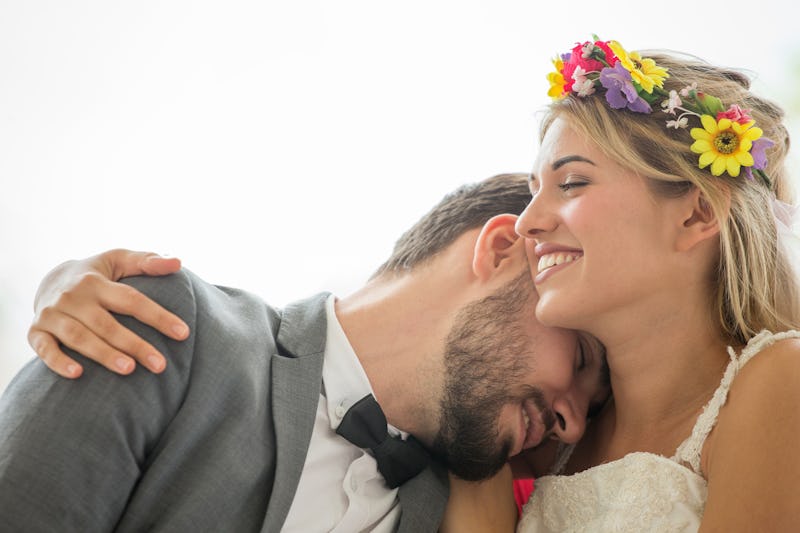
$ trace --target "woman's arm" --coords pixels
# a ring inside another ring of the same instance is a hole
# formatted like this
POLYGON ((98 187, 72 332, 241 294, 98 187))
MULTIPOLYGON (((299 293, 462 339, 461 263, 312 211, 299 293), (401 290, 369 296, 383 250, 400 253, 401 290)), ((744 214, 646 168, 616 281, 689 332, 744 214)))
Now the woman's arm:
POLYGON ((700 532, 796 531, 800 520, 800 454, 797 450, 800 443, 800 340, 783 340, 762 351, 743 367, 733 382, 727 404, 721 411, 717 426, 709 436, 702 462, 708 481, 708 497, 700 532))
POLYGON ((86 259, 66 262, 56 267, 45 276, 38 289, 34 304, 35 317, 28 333, 29 344, 50 369, 64 377, 75 378, 82 374, 82 367, 60 349, 59 342, 100 363, 110 370, 120 374, 127 374, 133 371, 137 361, 153 372, 162 372, 166 365, 166 359, 154 347, 119 324, 110 313, 130 315, 176 341, 188 337, 188 328, 182 320, 131 287, 117 282, 120 278, 138 275, 159 276, 173 273, 180 269, 180 260, 172 258, 164 258, 152 253, 120 250, 106 252, 86 259))
POLYGON ((507 531, 512 532, 516 529, 518 514, 513 492, 511 467, 507 464, 495 477, 482 482, 469 482, 450 475, 450 493, 440 531, 444 533, 491 533, 507 531))

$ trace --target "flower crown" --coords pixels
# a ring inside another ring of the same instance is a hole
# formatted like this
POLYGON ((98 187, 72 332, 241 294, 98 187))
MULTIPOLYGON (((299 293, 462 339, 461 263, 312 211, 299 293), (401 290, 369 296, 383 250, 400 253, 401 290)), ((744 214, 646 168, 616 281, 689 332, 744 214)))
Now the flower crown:
POLYGON ((664 80, 669 77, 668 69, 658 66, 653 59, 641 57, 638 52, 628 52, 616 41, 601 41, 594 35, 593 40, 578 44, 570 51, 553 60, 556 71, 549 74, 547 78, 550 84, 548 95, 557 100, 571 95, 586 97, 604 90, 606 100, 612 109, 627 109, 633 112, 649 114, 660 99, 662 110, 676 118, 666 121, 667 128, 687 129, 690 117, 698 118, 702 127, 694 127, 689 131, 694 141, 689 149, 699 155, 698 167, 703 169, 709 166, 712 174, 717 177, 727 172, 730 177, 737 178, 743 166, 747 178, 752 180, 755 174, 770 188, 772 184, 764 171, 767 164, 765 151, 775 143, 764 136, 748 113, 737 105, 732 105, 726 110, 718 98, 699 91, 695 83, 679 91, 672 90, 668 92, 663 89, 664 80))

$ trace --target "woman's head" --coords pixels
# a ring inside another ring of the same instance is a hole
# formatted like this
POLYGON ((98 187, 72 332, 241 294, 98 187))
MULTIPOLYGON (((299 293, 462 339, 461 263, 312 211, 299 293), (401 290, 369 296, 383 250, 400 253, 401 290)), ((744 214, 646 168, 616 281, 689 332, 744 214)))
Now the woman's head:
POLYGON ((791 194, 785 162, 790 142, 780 107, 750 92, 748 78, 739 72, 715 67, 693 57, 660 52, 628 54, 616 43, 595 42, 576 46, 572 54, 583 54, 583 61, 567 61, 566 65, 557 63, 558 73, 551 75, 551 96, 557 97, 542 120, 542 139, 558 118, 567 122, 574 131, 595 142, 606 156, 646 179, 655 198, 675 198, 699 190, 704 202, 719 222, 719 264, 712 277, 722 331, 728 336, 743 342, 762 329, 781 330, 798 326, 797 288, 789 266, 777 246, 776 226, 772 212, 772 199, 789 201, 791 194), (729 112, 738 126, 722 134, 703 132, 700 115, 714 109, 729 112), (595 59, 599 49, 609 59, 604 66, 614 66, 598 76, 586 75, 587 63, 595 59), (633 73, 623 71, 626 63, 634 69, 633 73), (766 146, 766 162, 759 156, 766 146), (764 131, 759 140, 755 127, 764 131), (748 116, 734 115, 743 109, 748 116))

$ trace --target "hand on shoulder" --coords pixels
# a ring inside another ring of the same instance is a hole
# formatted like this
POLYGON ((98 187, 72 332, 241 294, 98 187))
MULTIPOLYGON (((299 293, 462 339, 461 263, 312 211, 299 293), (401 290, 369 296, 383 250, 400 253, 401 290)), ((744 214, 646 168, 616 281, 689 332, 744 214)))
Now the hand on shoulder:
POLYGON ((155 373, 163 371, 167 361, 152 345, 120 324, 110 313, 116 313, 131 316, 175 340, 185 339, 190 331, 183 321, 134 288, 119 282, 121 278, 138 275, 161 276, 180 270, 180 260, 173 258, 164 258, 153 253, 116 249, 81 260, 67 261, 50 271, 42 281, 36 295, 34 304, 35 316, 28 332, 28 343, 49 368, 63 377, 78 378, 83 370, 80 364, 61 349, 60 343, 101 364, 111 371, 121 374, 128 374, 133 371, 137 362, 155 373))

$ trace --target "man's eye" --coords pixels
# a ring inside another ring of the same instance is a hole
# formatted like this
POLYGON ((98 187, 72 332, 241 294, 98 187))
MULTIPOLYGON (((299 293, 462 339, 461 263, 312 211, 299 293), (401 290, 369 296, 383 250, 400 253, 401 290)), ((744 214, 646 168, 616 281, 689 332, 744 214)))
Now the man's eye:
POLYGON ((585 350, 583 342, 579 341, 579 363, 578 370, 580 371, 586 368, 586 363, 587 365, 585 350))

